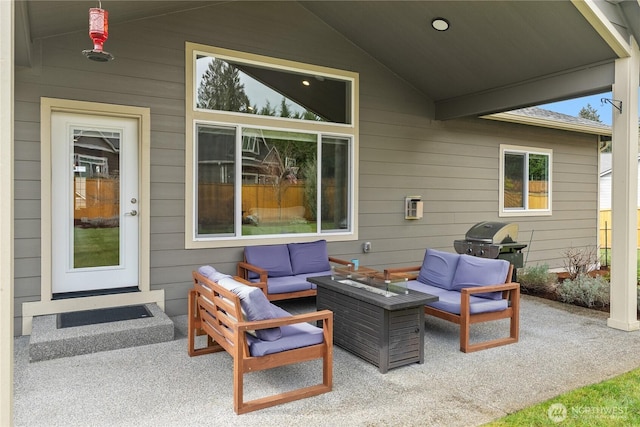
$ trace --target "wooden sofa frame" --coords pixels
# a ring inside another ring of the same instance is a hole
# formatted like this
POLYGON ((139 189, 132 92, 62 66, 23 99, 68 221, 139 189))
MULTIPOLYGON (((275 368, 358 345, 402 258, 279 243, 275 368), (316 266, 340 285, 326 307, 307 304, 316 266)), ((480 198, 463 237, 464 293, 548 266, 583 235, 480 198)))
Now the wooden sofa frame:
MULTIPOLYGON (((194 271, 194 288, 189 291, 188 308, 188 352, 191 357, 225 350, 233 359, 233 400, 235 414, 241 414, 325 393, 332 390, 333 351, 333 312, 326 310, 261 321, 237 321, 243 317, 239 296, 194 271), (323 358, 322 383, 297 389, 282 393, 245 402, 243 396, 243 386, 244 374, 286 365, 314 360, 323 358), (257 357, 250 356, 247 338, 248 331, 284 326, 306 322, 322 322, 324 343, 257 357), (206 347, 196 348, 196 337, 200 335, 207 335, 206 347)), ((237 277, 238 281, 250 284, 237 277)))
MULTIPOLYGON (((425 313, 460 325, 460 348, 462 352, 468 353, 518 342, 519 336, 520 284, 512 281, 514 265, 510 265, 504 284, 465 288, 460 291, 461 299, 460 314, 451 313, 425 305, 425 313), (470 344, 470 326, 473 324, 486 322, 510 318, 510 332, 508 337, 470 344), (502 298, 508 300, 508 306, 505 310, 474 314, 470 314, 470 297, 474 294, 487 292, 502 292, 502 298)), ((389 278, 393 274, 399 273, 418 272, 422 266, 411 266, 385 269, 385 277, 389 278)), ((417 279, 417 273, 410 278, 417 279)))
MULTIPOLYGON (((248 263, 245 259, 237 264, 237 275, 243 279, 248 280, 250 271, 259 275, 259 282, 251 282, 250 285, 261 288, 270 301, 274 301, 290 299, 313 296, 317 296, 317 290, 315 289, 302 290, 293 292, 270 294, 267 287, 268 277, 268 271, 258 266, 248 263)), ((353 267, 352 262, 329 256, 328 259, 330 263, 345 265, 348 269, 353 267)))

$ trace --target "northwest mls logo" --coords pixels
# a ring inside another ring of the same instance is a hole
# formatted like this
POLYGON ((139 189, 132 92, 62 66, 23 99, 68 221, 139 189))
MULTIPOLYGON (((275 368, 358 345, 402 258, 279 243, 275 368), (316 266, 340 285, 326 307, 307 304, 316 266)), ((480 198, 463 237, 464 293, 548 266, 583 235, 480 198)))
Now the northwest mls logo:
POLYGON ((560 403, 554 403, 548 408, 547 414, 550 420, 556 423, 559 423, 563 421, 567 418, 567 410, 566 406, 560 403))

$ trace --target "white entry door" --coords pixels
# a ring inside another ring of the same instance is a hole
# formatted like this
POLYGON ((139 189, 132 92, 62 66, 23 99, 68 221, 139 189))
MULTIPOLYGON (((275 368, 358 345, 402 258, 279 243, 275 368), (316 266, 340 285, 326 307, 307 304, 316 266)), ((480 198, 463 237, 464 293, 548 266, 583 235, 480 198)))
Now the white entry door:
POLYGON ((138 162, 139 142, 138 121, 134 119, 62 112, 53 112, 51 118, 51 153, 52 273, 52 290, 53 294, 133 287, 139 285, 139 269, 138 162))

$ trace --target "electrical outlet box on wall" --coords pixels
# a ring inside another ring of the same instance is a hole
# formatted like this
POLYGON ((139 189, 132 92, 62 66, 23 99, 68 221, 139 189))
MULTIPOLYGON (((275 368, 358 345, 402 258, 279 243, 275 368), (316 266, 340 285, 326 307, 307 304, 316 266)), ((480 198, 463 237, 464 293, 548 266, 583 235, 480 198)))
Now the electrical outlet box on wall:
POLYGON ((421 219, 423 216, 423 203, 420 196, 406 196, 405 199, 405 219, 412 220, 421 219))

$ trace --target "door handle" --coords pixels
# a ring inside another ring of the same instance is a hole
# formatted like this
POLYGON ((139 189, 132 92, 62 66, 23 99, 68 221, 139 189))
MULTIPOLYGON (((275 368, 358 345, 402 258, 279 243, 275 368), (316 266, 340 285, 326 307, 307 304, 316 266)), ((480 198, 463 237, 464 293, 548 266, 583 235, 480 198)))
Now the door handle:
POLYGON ((125 215, 136 216, 138 214, 137 210, 133 210, 130 212, 126 212, 125 215))

